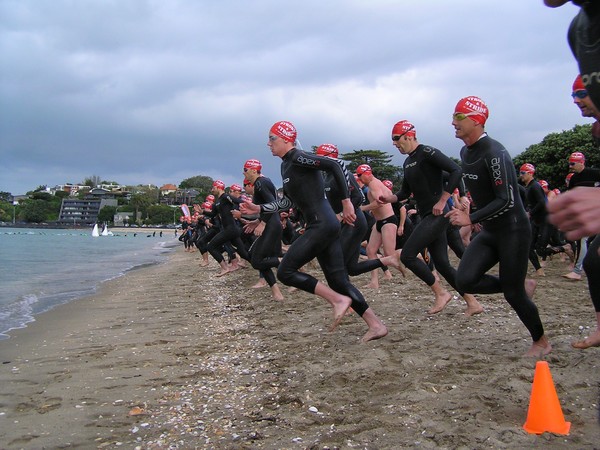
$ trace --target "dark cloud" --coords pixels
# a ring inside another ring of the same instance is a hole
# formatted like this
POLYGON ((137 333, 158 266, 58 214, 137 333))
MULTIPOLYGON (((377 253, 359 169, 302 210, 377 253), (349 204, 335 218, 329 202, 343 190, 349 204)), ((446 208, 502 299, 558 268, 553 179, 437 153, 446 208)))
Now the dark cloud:
POLYGON ((304 148, 330 141, 344 150, 378 148, 394 154, 394 163, 402 163, 389 141, 391 125, 406 117, 418 126, 420 139, 456 156, 461 143, 454 139, 449 117, 455 102, 464 95, 479 95, 487 101, 491 111, 488 130, 516 155, 551 132, 586 122, 570 103, 570 85, 577 69, 566 43, 566 29, 577 8, 571 5, 551 11, 541 1, 475 2, 372 1, 289 2, 257 1, 132 1, 40 2, 31 0, 0 2, 0 190, 21 193, 43 184, 51 185, 80 181, 92 174, 125 184, 178 182, 198 173, 239 183, 243 161, 250 158, 262 159, 265 172, 277 182, 279 161, 266 148, 266 133, 273 122, 284 119, 295 122, 304 148))

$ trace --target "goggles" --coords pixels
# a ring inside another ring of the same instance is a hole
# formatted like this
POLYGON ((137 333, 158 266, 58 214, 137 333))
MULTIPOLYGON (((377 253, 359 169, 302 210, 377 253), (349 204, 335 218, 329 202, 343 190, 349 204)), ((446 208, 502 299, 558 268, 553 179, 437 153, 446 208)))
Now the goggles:
POLYGON ((476 112, 463 113, 459 112, 455 112, 452 116, 453 120, 461 121, 467 118, 468 117, 477 115, 481 115, 480 113, 476 112))
POLYGON ((409 132, 414 129, 414 126, 410 126, 406 131, 399 135, 392 136, 392 141, 396 142, 398 141, 405 135, 409 132))
POLYGON ((589 95, 588 94, 587 90, 577 90, 577 91, 571 93, 572 98, 584 99, 585 98, 589 95))

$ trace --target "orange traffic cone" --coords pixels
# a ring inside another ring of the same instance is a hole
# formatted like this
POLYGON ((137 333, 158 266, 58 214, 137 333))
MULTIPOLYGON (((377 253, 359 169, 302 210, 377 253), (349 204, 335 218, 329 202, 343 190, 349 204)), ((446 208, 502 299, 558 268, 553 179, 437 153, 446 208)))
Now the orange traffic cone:
POLYGON ((528 412, 527 419, 523 427, 528 433, 535 434, 541 434, 545 432, 551 432, 557 434, 565 435, 569 434, 571 423, 565 421, 552 378, 547 361, 538 361, 536 365, 528 412))

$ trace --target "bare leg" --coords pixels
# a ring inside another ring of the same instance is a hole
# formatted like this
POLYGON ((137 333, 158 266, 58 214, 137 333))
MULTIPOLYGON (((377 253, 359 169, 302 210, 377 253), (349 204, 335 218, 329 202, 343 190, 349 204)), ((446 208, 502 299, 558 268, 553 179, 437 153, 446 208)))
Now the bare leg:
POLYGON ((482 313, 484 310, 482 306, 478 301, 474 295, 465 293, 463 296, 463 298, 467 304, 467 308, 465 311, 465 316, 471 316, 482 313))
POLYGON ((272 294, 274 299, 278 301, 282 301, 285 299, 284 298, 278 285, 279 284, 274 284, 271 288, 272 294))
POLYGON ((226 262, 224 260, 220 262, 221 270, 221 271, 215 276, 220 277, 230 272, 229 268, 226 262))
POLYGON ((201 254, 202 258, 202 260, 199 265, 202 267, 207 266, 209 263, 208 256, 208 252, 201 254))
MULTIPOLYGON (((368 258, 373 259, 377 258, 377 250, 379 249, 381 242, 381 235, 373 227, 370 238, 366 249, 368 258)), ((371 279, 370 283, 365 286, 366 288, 379 289, 379 282, 378 269, 374 269, 376 270, 371 271, 371 279)))
POLYGON ((339 324, 343 318, 352 301, 349 297, 341 294, 333 290, 325 284, 318 282, 315 289, 315 294, 325 299, 333 308, 333 322, 330 327, 329 331, 333 331, 339 324))
POLYGON ((374 313, 371 308, 368 308, 363 315, 362 318, 368 326, 368 330, 362 338, 362 341, 365 342, 382 338, 388 334, 387 328, 379 318, 374 313))
POLYGON ((590 347, 600 347, 600 312, 596 312, 597 324, 597 329, 586 338, 580 341, 574 342, 571 344, 573 348, 582 349, 586 349, 590 347))
POLYGON ((437 279, 431 287, 432 291, 434 292, 435 298, 434 304, 428 311, 429 314, 435 314, 441 312, 451 300, 452 296, 441 284, 437 279))
POLYGON ((543 356, 547 355, 551 352, 552 348, 548 340, 544 334, 538 341, 534 341, 532 345, 529 350, 525 353, 524 357, 533 357, 540 358, 543 356))
POLYGON ((391 255, 380 258, 382 264, 393 267, 400 271, 403 277, 406 277, 405 267, 400 261, 400 249, 391 254, 391 255))

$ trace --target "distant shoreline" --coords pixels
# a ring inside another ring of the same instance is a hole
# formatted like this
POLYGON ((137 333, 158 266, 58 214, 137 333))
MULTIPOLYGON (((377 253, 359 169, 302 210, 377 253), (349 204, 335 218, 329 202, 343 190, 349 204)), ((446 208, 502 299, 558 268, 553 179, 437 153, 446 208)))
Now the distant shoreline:
MULTIPOLYGON (((83 230, 89 230, 91 234, 92 226, 78 226, 54 224, 48 224, 44 225, 40 224, 5 224, 0 226, 0 228, 21 228, 44 229, 66 229, 82 231, 83 230)), ((168 233, 174 234, 175 230, 179 235, 180 229, 171 228, 149 227, 109 227, 109 230, 115 233, 124 233, 133 232, 137 233, 158 232, 162 231, 163 235, 168 233)))

